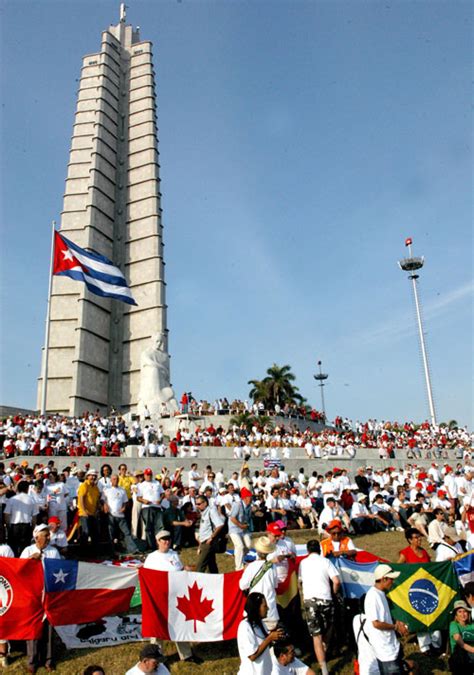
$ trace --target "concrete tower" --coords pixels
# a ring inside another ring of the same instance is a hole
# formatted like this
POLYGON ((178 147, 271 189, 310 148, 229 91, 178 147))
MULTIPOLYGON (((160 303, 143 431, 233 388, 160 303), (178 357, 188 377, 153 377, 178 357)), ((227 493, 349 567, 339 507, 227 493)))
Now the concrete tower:
MULTIPOLYGON (((103 31, 100 51, 83 58, 68 168, 60 231, 80 246, 93 249, 109 258, 124 272, 138 306, 132 306, 90 294, 84 285, 64 277, 53 277, 46 410, 76 415, 86 410, 105 409, 115 406, 124 411, 136 410, 140 384, 140 357, 153 335, 164 334, 164 350, 167 354, 167 329, 159 174, 155 89, 151 41, 140 41, 139 32, 126 24, 125 6, 121 5, 119 24, 103 31)), ((41 398, 43 382, 40 376, 38 390, 38 402, 41 398)))

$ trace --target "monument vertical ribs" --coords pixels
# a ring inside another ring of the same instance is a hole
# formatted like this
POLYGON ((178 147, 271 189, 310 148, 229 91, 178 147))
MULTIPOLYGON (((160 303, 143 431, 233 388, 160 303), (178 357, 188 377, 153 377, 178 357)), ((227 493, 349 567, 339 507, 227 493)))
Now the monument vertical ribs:
MULTIPOLYGON (((83 286, 67 278, 54 277, 52 289, 49 358, 46 410, 74 415, 98 408, 105 412, 114 405, 124 411, 135 411, 140 387, 140 360, 142 352, 150 346, 152 335, 163 334, 166 353, 168 348, 160 194, 155 92, 151 42, 140 40, 139 32, 125 23, 125 11, 122 7, 120 22, 103 32, 100 52, 83 57, 61 220, 60 231, 81 247, 94 250, 108 257, 124 272, 138 305, 133 307, 93 295, 83 286)), ((37 395, 40 402, 43 382, 40 376, 37 395)))

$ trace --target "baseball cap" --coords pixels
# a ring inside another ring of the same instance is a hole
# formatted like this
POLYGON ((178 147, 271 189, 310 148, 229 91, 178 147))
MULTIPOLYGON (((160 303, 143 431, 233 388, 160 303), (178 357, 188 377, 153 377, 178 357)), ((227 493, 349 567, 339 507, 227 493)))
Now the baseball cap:
POLYGON ((252 497, 252 493, 247 488, 243 487, 240 491, 240 497, 243 499, 248 497, 252 497))
POLYGON ((43 523, 43 524, 38 525, 34 528, 33 533, 33 537, 36 537, 39 533, 43 531, 48 531, 49 533, 49 529, 47 525, 43 523))
POLYGON ((375 582, 385 578, 397 579, 401 572, 395 571, 390 565, 382 564, 377 567, 375 571, 374 576, 375 582))
POLYGON ((60 520, 57 516, 50 516, 48 519, 48 524, 51 523, 53 523, 60 524, 61 521, 60 520))
POLYGON ((157 660, 162 658, 162 653, 158 645, 154 644, 146 644, 141 650, 139 656, 140 660, 149 659, 157 659, 157 660))
POLYGON ((151 468, 146 468, 145 470, 144 468, 143 474, 146 475, 153 475, 153 472, 151 468))
POLYGON ((171 534, 169 531, 165 530, 160 530, 156 535, 156 540, 158 541, 164 538, 171 538, 171 534))
POLYGON ((342 522, 338 519, 333 519, 333 520, 329 522, 329 524, 325 527, 326 531, 329 531, 335 528, 343 529, 342 528, 342 522))
POLYGON ((267 532, 268 532, 274 535, 282 535, 283 533, 281 529, 277 524, 276 522, 272 522, 267 525, 267 532))
POLYGON ((279 519, 275 521, 274 522, 279 528, 283 530, 283 529, 287 529, 287 525, 286 524, 283 520, 279 519))

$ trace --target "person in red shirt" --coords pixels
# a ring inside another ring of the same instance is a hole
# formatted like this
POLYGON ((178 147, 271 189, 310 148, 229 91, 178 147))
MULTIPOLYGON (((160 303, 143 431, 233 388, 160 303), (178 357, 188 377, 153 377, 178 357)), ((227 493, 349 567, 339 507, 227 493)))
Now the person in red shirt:
POLYGON ((405 536, 409 545, 399 552, 399 556, 398 563, 427 563, 431 561, 429 554, 421 545, 422 535, 416 528, 408 528, 405 532, 405 536))

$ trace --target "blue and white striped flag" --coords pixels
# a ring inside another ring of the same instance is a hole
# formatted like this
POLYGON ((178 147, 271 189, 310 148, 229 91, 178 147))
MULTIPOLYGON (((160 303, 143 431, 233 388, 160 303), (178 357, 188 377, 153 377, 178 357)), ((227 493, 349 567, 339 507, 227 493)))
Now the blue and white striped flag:
POLYGON ((89 291, 100 296, 116 299, 133 305, 137 304, 133 298, 130 289, 124 276, 120 269, 104 256, 81 248, 76 244, 57 232, 55 232, 55 244, 53 268, 53 274, 66 276, 85 283, 89 291))
POLYGON ((338 558, 331 560, 338 570, 343 590, 343 594, 346 598, 355 599, 359 598, 367 592, 374 583, 374 572, 379 563, 378 561, 365 563, 360 563, 343 558, 338 558))

